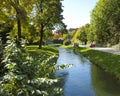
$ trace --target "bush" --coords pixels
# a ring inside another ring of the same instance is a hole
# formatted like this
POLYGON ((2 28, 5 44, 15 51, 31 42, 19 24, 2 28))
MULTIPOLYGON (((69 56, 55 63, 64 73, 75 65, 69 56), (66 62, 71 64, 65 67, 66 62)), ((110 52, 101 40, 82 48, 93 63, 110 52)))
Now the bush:
POLYGON ((53 39, 53 43, 58 44, 62 44, 63 42, 63 40, 59 39, 53 39))
POLYGON ((64 40, 63 44, 66 45, 70 45, 71 44, 70 40, 64 40))
POLYGON ((57 79, 54 79, 54 73, 56 69, 56 67, 52 64, 56 61, 53 59, 57 58, 55 54, 50 55, 52 54, 50 53, 49 55, 45 54, 44 55, 45 51, 41 51, 40 54, 36 54, 37 52, 31 55, 26 51, 26 47, 22 48, 17 47, 14 38, 13 40, 9 42, 8 46, 5 47, 5 50, 3 54, 3 61, 5 65, 5 66, 8 70, 2 78, 1 76, 0 83, 0 95, 3 96, 61 96, 61 88, 55 86, 58 81, 57 79))

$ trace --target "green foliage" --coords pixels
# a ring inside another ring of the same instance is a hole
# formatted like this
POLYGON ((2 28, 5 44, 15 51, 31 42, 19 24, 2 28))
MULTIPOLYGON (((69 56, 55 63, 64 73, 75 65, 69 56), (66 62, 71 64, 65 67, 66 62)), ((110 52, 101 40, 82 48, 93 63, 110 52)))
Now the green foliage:
POLYGON ((43 50, 48 51, 46 50, 53 52, 54 53, 58 53, 58 50, 55 48, 54 48, 49 45, 47 46, 43 46, 43 50))
MULTIPOLYGON (((56 69, 56 67, 54 66, 57 56, 51 52, 50 51, 50 50, 46 52, 47 48, 46 48, 45 52, 44 50, 39 51, 39 53, 37 49, 35 53, 35 46, 33 51, 29 53, 27 52, 25 47, 23 48, 18 48, 14 40, 7 42, 9 43, 8 46, 5 47, 5 49, 3 57, 3 62, 5 65, 5 69, 6 67, 7 71, 3 77, 1 77, 0 82, 0 95, 5 96, 59 96, 60 95, 62 90, 58 87, 57 88, 56 84, 58 81, 58 79, 54 79, 54 73, 56 69)), ((51 49, 52 51, 52 48, 51 49)))
POLYGON ((62 45, 63 48, 72 49, 74 48, 72 47, 74 46, 70 45, 65 46, 67 45, 62 45))
POLYGON ((83 55, 88 57, 89 60, 95 64, 96 64, 107 72, 111 73, 110 74, 114 75, 118 78, 120 79, 120 58, 119 60, 120 56, 120 55, 117 55, 109 53, 99 51, 90 49, 88 48, 79 48, 79 52, 83 54, 83 55))
POLYGON ((66 45, 70 45, 71 43, 71 41, 67 39, 65 40, 64 40, 63 44, 66 45))
MULTIPOLYGON (((41 51, 46 53, 44 54, 47 54, 52 53, 49 55, 53 55, 58 53, 58 50, 52 46, 54 46, 54 44, 52 45, 47 45, 43 46, 43 48, 42 49, 38 49, 38 46, 36 45, 31 45, 27 46, 27 49, 30 53, 32 51, 37 52, 36 55, 37 53, 40 54, 41 52, 41 51)), ((57 46, 57 45, 56 44, 56 46, 57 46)))
POLYGON ((18 41, 20 41, 21 38, 26 38, 28 42, 28 43, 33 44, 41 44, 42 46, 42 42, 46 40, 50 36, 52 36, 52 30, 54 30, 54 28, 58 29, 62 31, 65 31, 65 27, 66 27, 62 21, 63 17, 61 14, 62 10, 62 5, 61 1, 63 0, 49 0, 49 2, 44 0, 28 0, 30 1, 24 0, 1 0, 0 3, 0 24, 3 23, 4 23, 9 26, 8 22, 9 23, 10 21, 10 25, 13 25, 13 28, 10 33, 10 36, 13 36, 18 37, 18 41), (61 28, 58 28, 58 24, 60 26, 61 28))
POLYGON ((80 33, 78 37, 79 40, 84 44, 85 41, 86 43, 87 39, 87 35, 84 27, 83 27, 81 28, 80 29, 80 33))
POLYGON ((62 44, 63 42, 63 40, 59 39, 54 39, 51 41, 55 44, 62 44))
POLYGON ((59 23, 55 25, 55 29, 57 29, 57 31, 63 35, 64 34, 68 33, 68 30, 66 28, 67 26, 62 22, 60 23, 59 23))
POLYGON ((60 44, 50 44, 49 46, 54 47, 58 47, 62 45, 60 44))
MULTIPOLYGON (((88 42, 86 41, 91 41, 90 36, 90 24, 86 24, 86 25, 79 28, 75 31, 72 38, 72 42, 77 43, 81 42, 82 44, 86 44, 88 42)), ((93 38, 93 37, 92 36, 92 38, 93 38)))
POLYGON ((35 11, 36 9, 35 13, 36 11, 35 16, 36 14, 35 18, 36 16, 35 22, 36 20, 36 24, 40 34, 39 36, 40 36, 39 44, 39 48, 43 47, 42 46, 43 38, 46 30, 53 30, 55 26, 55 25, 62 24, 62 22, 63 16, 61 15, 62 9, 62 5, 61 0, 56 0, 58 1, 53 0, 49 0, 49 2, 44 0, 37 0, 37 2, 35 2, 35 11))
POLYGON ((111 45, 116 44, 118 44, 120 41, 120 27, 119 29, 120 25, 120 1, 118 0, 99 0, 95 7, 92 11, 91 16, 91 33, 95 35, 93 36, 95 36, 97 41, 102 44, 105 44, 110 43, 111 45))
POLYGON ((80 27, 79 29, 75 30, 72 37, 72 42, 74 43, 78 43, 79 40, 78 37, 80 33, 80 27))

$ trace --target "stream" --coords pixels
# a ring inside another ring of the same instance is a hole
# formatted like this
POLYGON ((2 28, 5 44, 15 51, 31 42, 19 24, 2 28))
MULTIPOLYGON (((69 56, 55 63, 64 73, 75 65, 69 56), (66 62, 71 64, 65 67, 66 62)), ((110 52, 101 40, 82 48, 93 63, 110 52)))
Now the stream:
POLYGON ((59 47, 59 57, 57 61, 57 65, 66 64, 73 64, 73 66, 69 68, 63 69, 58 70, 55 74, 55 76, 61 78, 62 82, 63 81, 62 85, 63 89, 63 96, 120 96, 120 84, 108 74, 103 71, 95 65, 93 64, 87 59, 81 55, 75 54, 71 49, 67 49, 59 47))

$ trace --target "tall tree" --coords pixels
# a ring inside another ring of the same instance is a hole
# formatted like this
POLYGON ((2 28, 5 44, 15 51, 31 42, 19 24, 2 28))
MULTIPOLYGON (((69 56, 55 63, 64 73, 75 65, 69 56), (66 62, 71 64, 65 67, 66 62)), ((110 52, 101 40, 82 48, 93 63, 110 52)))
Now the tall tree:
POLYGON ((80 28, 80 32, 77 38, 83 43, 81 44, 85 44, 86 46, 87 38, 87 34, 84 26, 80 28))
MULTIPOLYGON (((6 2, 8 2, 15 9, 15 12, 16 12, 17 28, 18 28, 18 31, 17 32, 18 32, 18 41, 20 41, 21 38, 21 18, 25 18, 25 14, 27 14, 25 13, 25 10, 23 10, 23 8, 20 6, 20 1, 19 0, 7 0, 6 2)), ((20 42, 19 43, 20 43, 20 42)))
POLYGON ((97 41, 100 43, 105 44, 109 43, 114 44, 116 44, 120 42, 119 35, 120 37, 120 23, 119 25, 120 21, 120 1, 118 0, 99 0, 95 7, 92 11, 91 16, 91 27, 93 34, 95 34, 97 37, 97 41))
POLYGON ((39 48, 42 48, 43 39, 44 33, 46 28, 52 30, 54 28, 55 24, 61 23, 63 21, 61 21, 63 18, 62 14, 61 16, 62 9, 62 5, 61 0, 49 0, 49 2, 46 0, 37 0, 36 4, 35 5, 36 14, 37 26, 39 28, 40 36, 39 44, 39 48))
POLYGON ((16 19, 16 24, 14 21, 14 25, 17 24, 17 41, 20 41, 18 42, 20 45, 21 36, 22 38, 22 33, 21 32, 23 31, 21 31, 23 24, 25 24, 27 21, 27 17, 29 12, 29 15, 33 7, 33 0, 28 0, 30 1, 26 0, 4 0, 3 3, 4 8, 3 6, 2 9, 3 10, 8 11, 6 13, 8 14, 9 12, 9 17, 10 19, 15 21, 16 19))
POLYGON ((62 35, 68 33, 68 31, 66 27, 68 26, 66 25, 62 22, 58 24, 56 24, 55 28, 58 32, 62 34, 62 35))

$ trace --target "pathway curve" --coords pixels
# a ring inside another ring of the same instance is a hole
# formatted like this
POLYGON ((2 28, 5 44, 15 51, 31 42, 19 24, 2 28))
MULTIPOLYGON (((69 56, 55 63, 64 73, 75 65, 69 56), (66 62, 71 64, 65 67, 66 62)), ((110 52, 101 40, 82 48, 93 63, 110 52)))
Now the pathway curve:
MULTIPOLYGON (((110 53, 120 55, 120 50, 117 50, 113 48, 101 47, 97 47, 93 48, 90 49, 92 49, 101 51, 110 53)), ((79 45, 80 47, 84 47, 91 48, 87 45, 88 46, 83 45, 79 45)))
POLYGON ((113 48, 106 48, 100 47, 96 47, 94 48, 90 48, 92 49, 101 51, 110 53, 120 55, 120 50, 117 50, 113 48))

